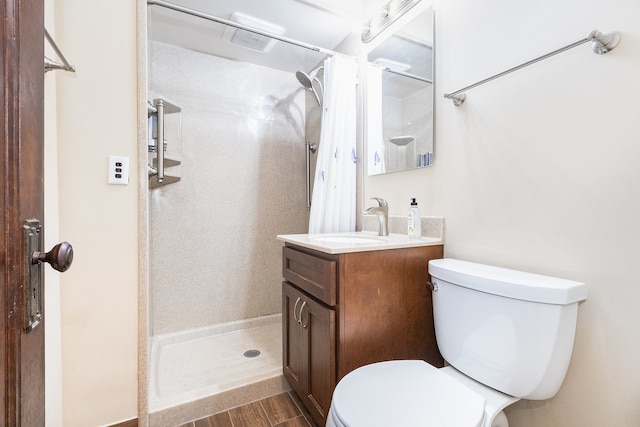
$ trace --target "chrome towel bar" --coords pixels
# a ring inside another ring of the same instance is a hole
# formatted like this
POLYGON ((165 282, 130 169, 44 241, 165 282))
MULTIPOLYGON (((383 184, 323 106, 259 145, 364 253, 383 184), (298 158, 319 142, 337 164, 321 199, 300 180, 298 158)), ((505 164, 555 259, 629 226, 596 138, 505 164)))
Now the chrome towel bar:
POLYGON ((593 42, 593 51, 597 54, 603 54, 615 48, 620 40, 620 34, 616 31, 609 33, 602 33, 597 30, 593 30, 584 38, 575 42, 516 66, 453 92, 444 94, 444 99, 451 99, 456 106, 460 106, 464 103, 466 96, 464 92, 493 80, 511 73, 540 61, 578 46, 588 42, 593 42))
POLYGON ((50 59, 45 56, 44 59, 44 69, 45 73, 52 70, 62 70, 71 72, 75 72, 75 67, 69 64, 69 63, 53 39, 45 28, 44 33, 46 39, 57 55, 62 62, 62 64, 57 62, 50 59))

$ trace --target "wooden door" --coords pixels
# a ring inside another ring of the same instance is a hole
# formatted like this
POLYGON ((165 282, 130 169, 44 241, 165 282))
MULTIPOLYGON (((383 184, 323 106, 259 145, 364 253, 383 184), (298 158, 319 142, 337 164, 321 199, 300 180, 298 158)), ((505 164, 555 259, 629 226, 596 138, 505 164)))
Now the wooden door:
POLYGON ((2 159, 0 163, 3 191, 0 207, 3 228, 0 240, 0 354, 0 373, 1 377, 0 395, 3 405, 0 411, 0 423, 4 426, 45 426, 44 385, 44 316, 31 332, 25 332, 25 285, 27 254, 23 245, 25 220, 35 218, 42 221, 44 212, 43 196, 44 82, 44 5, 42 0, 6 0, 1 2, 0 19, 2 58, 2 104, 0 118, 2 125, 2 159))

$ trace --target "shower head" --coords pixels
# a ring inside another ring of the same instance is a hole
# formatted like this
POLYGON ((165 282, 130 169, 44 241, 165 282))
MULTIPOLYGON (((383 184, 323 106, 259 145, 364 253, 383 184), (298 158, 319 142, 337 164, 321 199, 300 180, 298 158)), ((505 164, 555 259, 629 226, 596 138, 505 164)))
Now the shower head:
POLYGON ((296 73, 296 77, 299 82, 305 87, 309 89, 312 89, 312 82, 310 76, 306 74, 307 73, 301 71, 297 71, 296 73))
POLYGON ((317 76, 320 71, 324 69, 324 66, 320 66, 307 74, 307 73, 300 71, 296 71, 296 77, 300 83, 304 86, 309 89, 313 88, 312 82, 315 81, 320 82, 317 76))
POLYGON ((312 91, 319 105, 323 105, 322 104, 320 97, 313 83, 313 82, 317 82, 320 88, 320 94, 323 94, 323 89, 322 84, 317 77, 318 72, 325 67, 322 66, 313 70, 308 74, 304 72, 300 71, 296 71, 296 77, 300 84, 306 88, 312 91))

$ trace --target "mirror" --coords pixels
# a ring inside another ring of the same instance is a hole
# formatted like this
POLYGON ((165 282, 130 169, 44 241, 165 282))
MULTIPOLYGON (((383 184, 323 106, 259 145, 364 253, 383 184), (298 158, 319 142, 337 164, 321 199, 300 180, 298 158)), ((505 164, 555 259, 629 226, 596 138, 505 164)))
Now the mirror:
POLYGON ((367 169, 368 176, 400 171, 433 165, 434 132, 433 117, 433 21, 433 6, 418 4, 388 29, 387 34, 382 33, 368 46, 367 61, 365 104, 366 117, 367 169))

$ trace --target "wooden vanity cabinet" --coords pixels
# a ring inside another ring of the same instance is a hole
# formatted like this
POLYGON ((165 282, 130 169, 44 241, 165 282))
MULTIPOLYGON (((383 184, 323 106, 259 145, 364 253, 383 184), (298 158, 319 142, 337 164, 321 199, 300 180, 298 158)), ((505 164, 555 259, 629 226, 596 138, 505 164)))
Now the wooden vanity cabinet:
POLYGON ((283 249, 283 371, 290 385, 319 425, 325 425, 333 391, 339 379, 358 367, 375 362, 398 359, 422 359, 439 368, 444 364, 436 344, 433 323, 431 292, 427 285, 428 277, 428 260, 443 257, 443 245, 336 254, 329 254, 286 243, 283 249))

